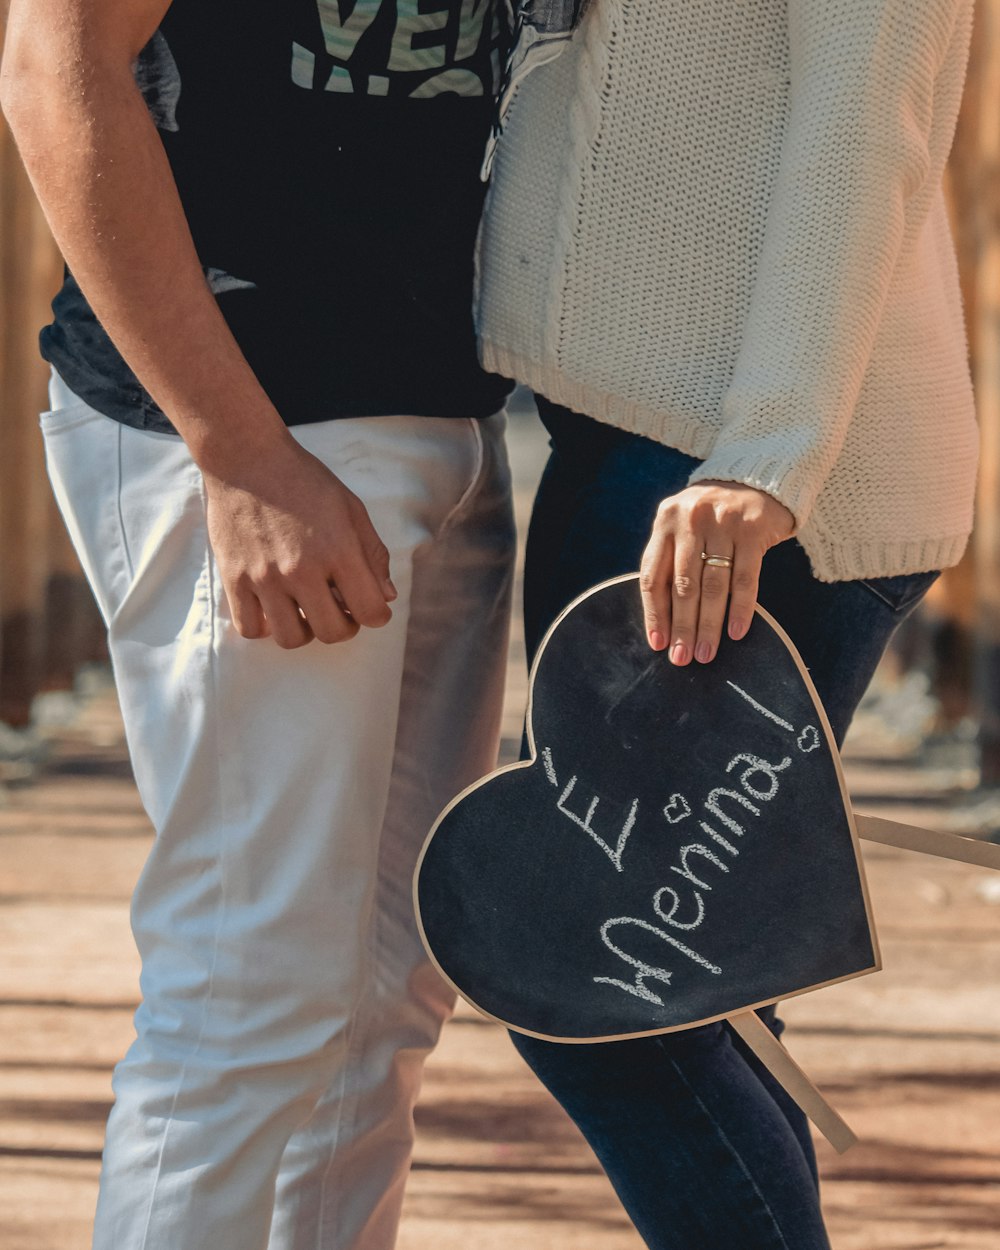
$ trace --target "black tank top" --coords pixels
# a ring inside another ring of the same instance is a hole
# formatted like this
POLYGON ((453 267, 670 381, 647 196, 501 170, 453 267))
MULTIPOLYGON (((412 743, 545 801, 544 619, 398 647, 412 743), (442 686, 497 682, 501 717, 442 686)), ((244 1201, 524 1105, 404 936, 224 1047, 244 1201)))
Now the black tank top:
MULTIPOLYGON (((136 77, 167 153, 206 277, 237 340, 264 388, 288 424, 367 415, 487 416, 502 406, 510 384, 479 367, 472 318, 473 255, 484 190, 479 177, 506 35, 497 0, 244 0, 237 6, 213 0, 176 0, 135 66, 136 77)), ((103 331, 70 273, 53 304, 55 319, 41 334, 42 352, 76 393, 101 412, 133 426, 162 431, 172 428, 103 331)))

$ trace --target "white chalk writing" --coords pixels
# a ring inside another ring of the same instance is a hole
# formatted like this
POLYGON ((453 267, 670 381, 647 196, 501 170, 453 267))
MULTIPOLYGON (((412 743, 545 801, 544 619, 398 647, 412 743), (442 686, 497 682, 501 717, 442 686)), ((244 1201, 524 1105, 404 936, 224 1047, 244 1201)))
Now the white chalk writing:
POLYGON ((812 725, 806 725, 799 735, 797 741, 798 749, 806 754, 811 752, 820 746, 820 738, 819 733, 816 727, 812 725))
POLYGON ((725 796, 731 798, 757 816, 761 815, 761 810, 744 795, 736 791, 722 787, 717 787, 710 792, 705 803, 706 810, 715 817, 727 828, 732 832, 742 837, 745 831, 744 826, 723 811, 718 800, 725 796))
MULTIPOLYGON (((730 873, 732 862, 739 859, 741 842, 747 837, 749 819, 761 817, 763 808, 778 795, 782 774, 794 762, 786 755, 774 763, 752 752, 737 752, 724 767, 733 784, 711 787, 700 806, 698 825, 707 842, 692 841, 678 847, 668 870, 687 884, 661 885, 652 896, 652 910, 660 924, 635 916, 618 916, 603 922, 599 931, 604 947, 632 969, 631 979, 595 975, 592 980, 661 1006, 664 998, 646 983, 656 981, 670 987, 673 971, 650 963, 634 953, 634 941, 649 933, 713 976, 722 974, 721 967, 673 935, 669 930, 691 932, 703 929, 707 916, 705 893, 711 892, 713 872, 730 873), (624 930, 633 933, 629 950, 624 943, 624 930)), ((600 800, 595 794, 583 817, 566 806, 579 780, 575 774, 560 794, 557 807, 592 838, 609 857, 619 873, 623 871, 622 853, 636 822, 639 799, 635 799, 614 847, 595 831, 593 822, 600 800)), ((763 704, 731 680, 726 684, 766 719, 795 735, 793 724, 763 704)), ((692 805, 682 793, 673 793, 661 811, 669 824, 674 826, 693 814, 692 805)), ((795 738, 800 751, 807 754, 821 745, 817 728, 809 724, 795 738)), ((544 749, 541 757, 549 782, 558 787, 551 751, 544 749)))
MULTIPOLYGON (((757 818, 763 813, 760 804, 770 802, 779 791, 779 775, 793 762, 789 756, 775 764, 752 753, 739 752, 726 765, 727 774, 744 764, 738 779, 743 792, 727 787, 714 787, 703 801, 703 811, 740 839, 746 836, 744 811, 757 818), (721 805, 727 799, 743 819, 738 820, 721 805)), ((609 950, 636 970, 632 980, 603 976, 593 976, 594 982, 609 985, 633 996, 661 1005, 663 999, 648 987, 647 980, 657 979, 669 985, 672 974, 666 969, 650 964, 625 950, 610 935, 613 930, 629 925, 662 938, 694 963, 718 976, 723 971, 720 967, 658 926, 637 916, 619 916, 605 922, 600 929, 601 940, 609 950)), ((685 920, 677 919, 682 895, 672 886, 661 886, 653 895, 652 908, 659 920, 675 929, 692 931, 701 927, 706 918, 706 906, 702 891, 710 892, 709 865, 728 875, 731 867, 707 845, 691 841, 677 850, 677 863, 669 865, 669 870, 696 888, 689 891, 695 907, 695 917, 685 920), (672 900, 665 906, 664 899, 672 900)), ((740 849, 704 820, 698 820, 702 831, 736 860, 740 849)), ((598 801, 595 796, 584 819, 566 812, 594 837, 590 823, 598 801)), ((621 840, 616 859, 609 844, 600 842, 621 872, 621 840)), ((633 805, 626 831, 631 832, 638 800, 633 805)), ((568 797, 576 781, 576 776, 561 797, 560 804, 568 797)))
POLYGON ((748 793, 761 800, 770 800, 777 792, 779 783, 776 775, 791 765, 792 761, 790 757, 785 757, 778 765, 773 765, 762 759, 749 753, 738 753, 725 768, 729 774, 738 763, 745 762, 751 766, 740 776, 740 783, 748 793), (769 787, 767 791, 757 790, 747 779, 758 772, 764 774, 769 779, 769 787))
POLYGON ((736 857, 739 853, 735 845, 714 829, 705 821, 699 821, 699 825, 703 831, 731 854, 736 857))
POLYGON ((654 934, 675 948, 682 954, 715 975, 721 974, 722 970, 664 930, 644 920, 633 917, 618 917, 605 921, 600 930, 602 941, 615 954, 637 970, 632 983, 609 977, 593 977, 596 983, 609 984, 637 997, 662 1005, 662 999, 647 988, 646 979, 658 979, 669 985, 672 973, 665 969, 651 965, 625 951, 612 940, 609 932, 614 928, 629 925, 654 934))
POLYGON ((721 869, 724 873, 728 873, 729 869, 721 859, 705 846, 699 843, 683 846, 678 854, 682 866, 671 866, 670 870, 705 889, 711 890, 711 885, 695 876, 688 863, 689 856, 700 855, 721 869))
POLYGON ((657 915, 666 923, 683 930, 692 930, 700 926, 705 914, 704 902, 701 894, 697 891, 692 891, 698 909, 696 918, 689 922, 683 922, 675 918, 676 912, 680 904, 680 896, 674 888, 669 886, 665 886, 656 891, 653 900, 653 908, 657 915), (661 899, 664 894, 668 894, 672 897, 673 902, 669 912, 665 912, 662 907, 661 899))
POLYGON ((664 815, 670 824, 675 824, 691 815, 691 808, 685 797, 679 793, 674 793, 663 810, 664 815))
POLYGON ((633 801, 615 846, 613 847, 595 831, 591 822, 600 801, 598 795, 593 798, 583 818, 568 809, 565 805, 573 791, 578 779, 574 774, 557 802, 557 808, 572 821, 587 832, 597 845, 606 853, 618 872, 623 872, 622 857, 625 847, 636 821, 638 805, 638 798, 633 801))
POLYGON ((727 684, 764 716, 788 731, 794 733, 794 726, 786 720, 770 710, 760 703, 741 687, 732 681, 727 681, 727 684))

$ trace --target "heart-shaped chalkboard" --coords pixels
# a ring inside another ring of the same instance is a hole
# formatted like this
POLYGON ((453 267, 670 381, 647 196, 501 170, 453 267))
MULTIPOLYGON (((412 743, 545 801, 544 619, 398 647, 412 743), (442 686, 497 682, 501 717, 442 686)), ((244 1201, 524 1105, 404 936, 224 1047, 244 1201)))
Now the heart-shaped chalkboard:
POLYGON ((879 958, 852 814, 830 726, 802 663, 782 629, 761 610, 741 643, 724 641, 713 663, 677 668, 647 645, 635 575, 598 585, 570 606, 549 632, 534 666, 528 724, 533 760, 499 770, 457 798, 441 815, 425 846, 415 882, 415 899, 425 941, 442 974, 479 1010, 515 1029, 554 1040, 602 1040, 682 1029, 878 969, 879 958))

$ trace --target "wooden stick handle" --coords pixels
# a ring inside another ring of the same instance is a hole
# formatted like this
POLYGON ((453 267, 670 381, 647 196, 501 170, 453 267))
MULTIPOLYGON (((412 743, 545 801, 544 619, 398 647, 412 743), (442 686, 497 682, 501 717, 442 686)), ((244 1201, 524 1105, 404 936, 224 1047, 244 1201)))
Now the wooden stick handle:
POLYGON ((855 1134, 824 1097, 767 1026, 754 1011, 746 1011, 728 1017, 728 1022, 830 1143, 838 1153, 843 1153, 858 1142, 855 1134))
POLYGON ((859 836, 868 841, 915 851, 1000 871, 1000 845, 956 835, 932 830, 855 812, 855 821, 859 836))

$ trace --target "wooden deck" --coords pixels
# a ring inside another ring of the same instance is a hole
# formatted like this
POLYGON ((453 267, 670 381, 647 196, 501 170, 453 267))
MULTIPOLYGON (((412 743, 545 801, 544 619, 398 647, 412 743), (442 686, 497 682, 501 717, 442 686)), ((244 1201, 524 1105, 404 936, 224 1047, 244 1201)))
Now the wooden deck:
MULTIPOLYGON (((1000 1234, 1000 881, 980 870, 873 847, 866 854, 885 957, 885 972, 788 1003, 788 1045, 863 1138, 844 1158, 819 1144, 834 1250, 997 1250, 1000 1234)), ((0 1242, 1 1250, 87 1250, 112 1067, 130 1039, 138 973, 126 917, 129 893, 151 838, 131 780, 111 692, 92 698, 78 721, 55 736, 50 766, 39 778, 0 790, 0 1242)), ((461 1007, 427 1069, 414 1170, 405 1211, 399 1250, 578 1250, 641 1250, 641 1245, 576 1131, 519 1061, 502 1030, 461 1007)), ((947 818, 950 779, 899 760, 853 758, 848 775, 857 806, 930 824, 947 818)), ((522 516, 541 454, 538 431, 519 421, 512 440, 522 516)), ((506 735, 516 740, 525 686, 518 639, 514 640, 506 735)))

